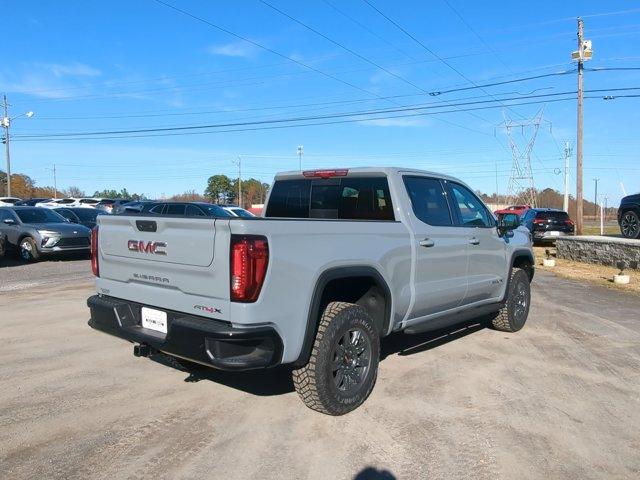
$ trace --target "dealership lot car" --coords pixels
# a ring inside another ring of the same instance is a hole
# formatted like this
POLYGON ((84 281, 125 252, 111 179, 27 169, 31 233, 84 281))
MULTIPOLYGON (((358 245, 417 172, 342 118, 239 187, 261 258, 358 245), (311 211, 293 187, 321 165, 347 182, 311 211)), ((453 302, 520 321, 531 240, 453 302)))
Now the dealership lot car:
POLYGON ((234 216, 239 217, 255 217, 255 215, 247 210, 238 206, 232 205, 220 205, 221 207, 230 213, 234 216))
POLYGON ((56 208, 52 210, 66 218, 69 222, 83 225, 90 229, 96 226, 97 222, 97 216, 105 213, 97 209, 92 208, 70 207, 66 207, 62 208, 56 208))
POLYGON ((7 238, 6 234, 0 232, 0 259, 4 257, 6 252, 7 238))
POLYGON ((568 213, 561 210, 546 208, 534 208, 526 211, 521 219, 521 224, 530 230, 534 242, 553 242, 560 236, 573 235, 575 230, 574 223, 569 217, 568 213))
POLYGON ((96 204, 95 208, 109 214, 113 214, 120 213, 124 210, 124 207, 131 202, 131 200, 121 199, 103 199, 96 204))
POLYGON ((142 213, 154 215, 173 215, 193 217, 232 217, 234 215, 218 205, 201 202, 155 202, 145 205, 142 209, 142 213))
POLYGON ((22 201, 20 198, 14 197, 0 197, 0 206, 13 206, 21 202, 22 201))
POLYGON ((48 209, 33 207, 19 207, 0 207, 0 232, 7 236, 7 246, 17 250, 21 258, 25 261, 34 261, 48 254, 70 252, 89 252, 91 230, 82 225, 71 224, 63 217, 48 209))
POLYGON ((627 196, 622 199, 617 213, 619 227, 623 236, 627 238, 636 239, 640 238, 640 193, 627 196))

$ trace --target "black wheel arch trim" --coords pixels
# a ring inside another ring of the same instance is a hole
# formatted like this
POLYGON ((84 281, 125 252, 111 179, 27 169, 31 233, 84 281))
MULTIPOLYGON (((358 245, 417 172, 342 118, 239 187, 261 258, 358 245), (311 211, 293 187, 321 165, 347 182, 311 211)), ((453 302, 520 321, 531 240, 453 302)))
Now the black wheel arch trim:
POLYGON ((508 300, 510 282, 512 271, 517 260, 522 259, 526 259, 531 263, 531 268, 529 274, 529 281, 531 282, 533 279, 535 271, 535 262, 533 254, 530 250, 526 249, 516 249, 512 254, 509 266, 508 277, 507 275, 505 292, 502 301, 505 302, 508 300))
POLYGON ((297 358, 293 363, 294 366, 305 366, 310 357, 320 318, 320 310, 323 293, 330 281, 353 277, 371 277, 383 290, 386 297, 385 313, 384 320, 380 334, 381 338, 385 336, 388 329, 391 317, 392 299, 391 291, 386 281, 379 271, 373 267, 364 265, 362 266, 342 266, 329 268, 321 273, 316 282, 313 292, 307 317, 304 339, 300 352, 297 358))

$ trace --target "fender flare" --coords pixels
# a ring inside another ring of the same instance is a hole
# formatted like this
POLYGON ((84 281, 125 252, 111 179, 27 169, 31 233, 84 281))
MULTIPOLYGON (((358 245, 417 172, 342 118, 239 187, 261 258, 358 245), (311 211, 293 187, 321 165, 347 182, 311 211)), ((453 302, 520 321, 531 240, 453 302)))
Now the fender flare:
POLYGON ((534 276, 535 270, 535 260, 532 252, 528 249, 521 248, 513 251, 509 265, 508 275, 506 281, 506 285, 505 292, 502 301, 504 304, 508 299, 509 290, 512 271, 517 260, 525 258, 531 263, 531 269, 529 277, 530 282, 532 281, 534 276))
POLYGON ((371 277, 382 288, 387 299, 384 320, 381 331, 381 336, 385 335, 388 329, 391 318, 392 298, 391 291, 386 281, 380 272, 375 267, 362 265, 363 266, 342 266, 329 268, 321 273, 316 282, 313 292, 308 312, 303 343, 297 358, 293 363, 294 366, 303 366, 308 362, 316 335, 319 323, 321 302, 323 293, 327 285, 334 280, 355 277, 371 277))

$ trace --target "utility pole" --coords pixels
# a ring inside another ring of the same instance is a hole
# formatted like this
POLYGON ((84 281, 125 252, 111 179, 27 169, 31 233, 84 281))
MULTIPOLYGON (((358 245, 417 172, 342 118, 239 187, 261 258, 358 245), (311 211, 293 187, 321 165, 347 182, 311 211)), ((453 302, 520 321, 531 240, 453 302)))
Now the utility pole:
POLYGON ((576 198, 577 202, 576 221, 576 235, 582 235, 583 231, 583 62, 582 58, 583 54, 583 22, 580 17, 578 20, 578 49, 580 56, 578 62, 578 88, 577 111, 577 146, 576 150, 577 160, 576 178, 577 184, 576 198))
POLYGON ((580 236, 583 232, 583 132, 583 62, 592 59, 592 48, 591 41, 584 40, 583 35, 583 22, 581 18, 578 18, 578 50, 572 53, 572 59, 578 61, 578 86, 577 109, 577 133, 576 160, 577 164, 576 175, 577 186, 576 197, 577 204, 576 223, 576 234, 580 236))
POLYGON ((12 120, 23 116, 29 118, 33 117, 34 113, 33 111, 28 111, 13 118, 9 117, 8 108, 9 106, 6 95, 3 95, 3 116, 0 120, 0 123, 4 129, 5 133, 3 141, 5 145, 5 149, 7 172, 7 196, 11 197, 11 175, 10 152, 10 139, 9 130, 12 120))
POLYGON ((54 198, 57 199, 57 181, 56 170, 56 166, 57 165, 53 164, 53 169, 54 187, 54 198))
POLYGON ((8 112, 8 104, 6 94, 3 97, 3 112, 2 125, 5 131, 4 139, 5 147, 6 165, 7 169, 6 173, 7 179, 7 196, 11 198, 11 176, 10 153, 10 141, 9 136, 10 118, 8 112))
POLYGON ((238 172, 238 205, 241 209, 242 207, 242 190, 241 169, 241 157, 239 154, 237 158, 238 172))
POLYGON ((302 168, 301 164, 302 162, 302 158, 304 151, 304 147, 301 145, 297 147, 297 152, 299 159, 299 169, 301 172, 302 168))
POLYGON ((54 163, 52 169, 46 168, 46 170, 48 170, 52 171, 53 175, 54 187, 54 199, 57 199, 57 181, 56 170, 56 166, 54 163))
POLYGON ((599 179, 598 178, 594 178, 595 185, 594 204, 594 217, 597 218, 598 202, 598 183, 599 179))

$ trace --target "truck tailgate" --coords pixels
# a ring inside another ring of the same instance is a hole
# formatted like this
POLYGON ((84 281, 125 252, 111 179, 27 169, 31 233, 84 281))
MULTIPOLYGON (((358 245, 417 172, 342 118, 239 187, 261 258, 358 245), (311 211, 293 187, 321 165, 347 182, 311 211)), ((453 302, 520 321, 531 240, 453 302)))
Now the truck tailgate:
POLYGON ((109 216, 99 216, 99 239, 98 244, 100 276, 97 280, 98 292, 154 306, 222 319, 226 316, 229 297, 229 221, 225 219, 204 218, 123 216, 117 215, 109 216))

